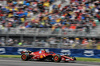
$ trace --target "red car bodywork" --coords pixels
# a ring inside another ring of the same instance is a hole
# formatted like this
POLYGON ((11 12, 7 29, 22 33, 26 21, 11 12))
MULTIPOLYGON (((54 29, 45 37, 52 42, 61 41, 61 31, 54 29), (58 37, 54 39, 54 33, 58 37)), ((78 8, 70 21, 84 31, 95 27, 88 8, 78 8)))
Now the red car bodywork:
POLYGON ((74 57, 70 58, 69 56, 63 55, 57 55, 56 53, 52 52, 47 52, 43 50, 35 52, 28 51, 26 52, 22 51, 21 54, 22 54, 21 59, 25 61, 29 59, 38 60, 45 60, 46 59, 57 62, 64 61, 75 61, 77 59, 74 57))

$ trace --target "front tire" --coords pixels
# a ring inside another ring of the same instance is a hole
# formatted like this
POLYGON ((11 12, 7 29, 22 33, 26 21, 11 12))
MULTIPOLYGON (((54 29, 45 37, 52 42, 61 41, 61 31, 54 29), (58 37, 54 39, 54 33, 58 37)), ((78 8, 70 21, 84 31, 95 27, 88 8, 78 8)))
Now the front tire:
POLYGON ((61 60, 61 56, 59 55, 55 55, 53 58, 55 62, 60 62, 61 60))

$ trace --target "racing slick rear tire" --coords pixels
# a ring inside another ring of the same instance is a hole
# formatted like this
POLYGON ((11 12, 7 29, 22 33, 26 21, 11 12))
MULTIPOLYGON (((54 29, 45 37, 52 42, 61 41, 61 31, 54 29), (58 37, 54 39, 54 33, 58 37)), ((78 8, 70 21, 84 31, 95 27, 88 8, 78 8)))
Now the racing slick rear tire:
POLYGON ((29 60, 29 55, 25 54, 22 54, 21 57, 22 60, 25 61, 29 60))
POLYGON ((60 62, 61 60, 61 56, 59 55, 55 55, 53 58, 54 61, 56 62, 60 62))

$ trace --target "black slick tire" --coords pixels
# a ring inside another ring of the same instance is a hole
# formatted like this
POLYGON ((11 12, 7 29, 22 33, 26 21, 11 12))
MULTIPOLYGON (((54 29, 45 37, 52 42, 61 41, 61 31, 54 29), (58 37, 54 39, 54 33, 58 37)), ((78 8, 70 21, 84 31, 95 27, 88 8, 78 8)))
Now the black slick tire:
POLYGON ((53 58, 54 62, 60 62, 61 60, 61 56, 59 55, 55 55, 53 58))

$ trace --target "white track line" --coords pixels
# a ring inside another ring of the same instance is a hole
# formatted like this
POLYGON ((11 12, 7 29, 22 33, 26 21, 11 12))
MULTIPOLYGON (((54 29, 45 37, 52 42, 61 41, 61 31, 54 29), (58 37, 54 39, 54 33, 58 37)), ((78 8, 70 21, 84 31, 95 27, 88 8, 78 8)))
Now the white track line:
POLYGON ((0 59, 0 62, 6 62, 4 63, 8 62, 11 63, 9 62, 13 62, 17 63, 15 62, 24 63, 28 63, 41 64, 47 64, 60 65, 61 66, 63 64, 64 65, 68 65, 66 66, 70 65, 75 66, 73 65, 78 66, 100 66, 100 65, 96 65, 88 64, 76 63, 78 62, 74 63, 61 63, 49 62, 44 62, 32 61, 27 61, 15 60, 6 60, 0 59))

